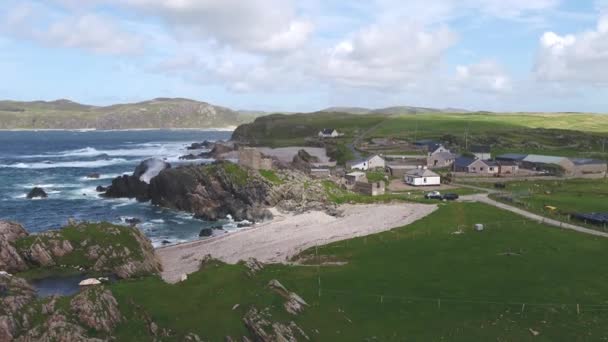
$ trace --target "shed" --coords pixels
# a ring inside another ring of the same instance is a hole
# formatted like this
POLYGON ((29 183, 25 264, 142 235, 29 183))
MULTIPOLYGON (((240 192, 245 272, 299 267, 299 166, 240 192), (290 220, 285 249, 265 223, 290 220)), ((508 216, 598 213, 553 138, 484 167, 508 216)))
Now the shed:
POLYGON ((365 182, 367 181, 367 177, 365 173, 363 172, 352 172, 345 175, 345 176, 347 183, 348 184, 352 185, 358 182, 365 182))
POLYGON ((412 165, 391 164, 386 167, 387 170, 389 174, 393 177, 399 178, 404 177, 407 171, 414 169, 416 169, 416 166, 412 165))
POLYGON ((478 159, 484 160, 488 160, 491 159, 491 147, 488 145, 475 145, 470 148, 470 152, 478 159))

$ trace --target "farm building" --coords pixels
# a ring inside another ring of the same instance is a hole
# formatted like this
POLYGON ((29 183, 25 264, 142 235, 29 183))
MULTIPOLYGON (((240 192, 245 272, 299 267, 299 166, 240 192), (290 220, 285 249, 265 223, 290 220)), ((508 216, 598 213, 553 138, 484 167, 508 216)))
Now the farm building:
POLYGON ((370 196, 377 196, 385 194, 385 182, 370 182, 372 183, 364 182, 356 182, 353 191, 370 196))
POLYGON ((454 171, 457 172, 469 172, 469 165, 471 165, 475 160, 475 159, 467 157, 459 157, 455 159, 454 167, 454 171))
POLYGON ((367 182, 367 177, 365 173, 363 172, 352 172, 347 174, 346 173, 345 177, 347 184, 353 185, 357 183, 358 182, 367 182))
POLYGON ((571 175, 575 173, 575 164, 569 159, 565 157, 551 156, 539 155, 531 154, 526 156, 522 161, 521 167, 527 169, 537 171, 548 171, 552 170, 552 166, 557 166, 561 168, 566 175, 571 175))
POLYGON ((335 138, 341 136, 341 135, 336 129, 330 128, 325 128, 318 133, 318 136, 321 138, 335 138))
POLYGON ((506 154, 500 155, 495 158, 497 161, 508 162, 512 162, 518 164, 516 165, 521 165, 522 161, 529 155, 523 154, 510 153, 506 154))
POLYGON ((456 158, 455 171, 458 172, 462 172, 479 174, 486 175, 494 175, 499 173, 499 166, 497 162, 490 160, 486 160, 476 159, 464 157, 456 158))
POLYGON ((441 180, 440 175, 426 168, 419 167, 419 168, 408 171, 405 175, 404 179, 407 184, 414 186, 436 186, 441 184, 441 180))
POLYGON ((513 175, 518 173, 519 169, 519 168, 518 164, 512 161, 495 161, 498 166, 499 170, 499 174, 504 175, 513 175))
POLYGON ((450 150, 445 147, 441 144, 435 143, 436 144, 432 144, 428 145, 427 150, 428 153, 427 156, 431 156, 438 153, 446 153, 444 152, 450 153, 450 150))
POLYGON ((364 171, 382 168, 385 168, 385 160, 381 157, 377 155, 374 155, 367 158, 347 162, 346 164, 347 168, 351 169, 355 169, 364 171))
POLYGON ((400 178, 404 177, 407 171, 417 168, 416 167, 415 165, 391 164, 386 166, 386 168, 391 177, 400 178))
POLYGON ((456 159, 456 155, 455 155, 448 151, 449 152, 439 152, 432 154, 427 157, 427 166, 430 168, 440 168, 451 167, 456 159))
POLYGON ((475 145, 470 148, 470 152, 477 158, 475 159, 487 160, 491 159, 491 147, 486 145, 475 145))
POLYGON ((575 175, 596 174, 604 174, 607 172, 608 166, 606 162, 601 160, 585 159, 578 158, 576 159, 571 159, 575 166, 574 171, 575 175))

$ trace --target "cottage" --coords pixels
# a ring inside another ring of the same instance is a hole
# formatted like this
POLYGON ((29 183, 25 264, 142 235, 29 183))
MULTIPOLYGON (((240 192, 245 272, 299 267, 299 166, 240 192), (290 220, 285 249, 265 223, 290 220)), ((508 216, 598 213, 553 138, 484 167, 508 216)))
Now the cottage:
POLYGON ((439 152, 432 154, 427 157, 427 166, 430 168, 442 168, 451 167, 456 159, 456 155, 455 155, 448 151, 449 152, 439 152))
POLYGON ((487 160, 491 159, 491 147, 486 145, 475 145, 470 148, 470 152, 474 155, 476 159, 487 160))
POLYGON ((513 175, 518 173, 519 169, 519 168, 518 164, 512 161, 496 161, 497 164, 499 169, 499 174, 504 175, 513 175))
POLYGON ((480 174, 493 175, 498 173, 499 169, 498 165, 495 161, 487 160, 476 159, 476 160, 472 162, 469 166, 469 173, 476 173, 480 174))
POLYGON ((404 179, 407 184, 414 186, 436 186, 441 184, 440 175, 430 170, 426 168, 419 168, 406 172, 404 179))
POLYGON ((318 133, 319 138, 335 138, 341 136, 341 135, 336 129, 330 128, 325 128, 318 133))
POLYGON ((367 182, 367 177, 365 173, 363 172, 352 172, 345 175, 346 183, 350 185, 354 185, 358 182, 367 182))
POLYGON ((347 162, 346 164, 347 168, 351 169, 355 169, 364 171, 376 169, 384 169, 386 164, 384 159, 378 155, 374 155, 367 158, 347 162))
POLYGON ((364 182, 356 182, 353 190, 359 193, 370 196, 379 196, 385 194, 385 183, 381 181, 382 182, 370 182, 372 183, 364 182))

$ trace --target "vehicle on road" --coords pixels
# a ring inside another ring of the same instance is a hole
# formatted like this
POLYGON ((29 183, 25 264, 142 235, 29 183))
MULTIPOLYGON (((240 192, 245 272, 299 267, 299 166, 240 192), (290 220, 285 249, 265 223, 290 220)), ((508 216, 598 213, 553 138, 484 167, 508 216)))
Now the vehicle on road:
POLYGON ((454 193, 449 193, 442 195, 442 200, 446 200, 448 201, 453 200, 457 200, 459 197, 459 195, 454 193))
POLYGON ((442 198, 442 196, 440 192, 436 191, 432 191, 425 194, 425 199, 437 199, 441 200, 442 198))

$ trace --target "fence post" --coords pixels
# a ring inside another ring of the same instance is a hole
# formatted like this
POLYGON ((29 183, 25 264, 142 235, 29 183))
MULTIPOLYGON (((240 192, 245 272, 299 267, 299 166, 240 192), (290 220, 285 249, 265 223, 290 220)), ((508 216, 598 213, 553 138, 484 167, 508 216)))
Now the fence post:
POLYGON ((580 314, 580 307, 578 303, 577 306, 577 315, 580 314))
POLYGON ((521 312, 523 315, 525 308, 525 303, 523 303, 522 306, 521 312))
POLYGON ((441 307, 441 300, 440 299, 436 300, 438 301, 438 308, 440 311, 441 307))

